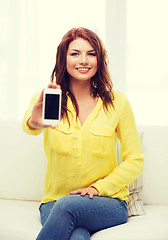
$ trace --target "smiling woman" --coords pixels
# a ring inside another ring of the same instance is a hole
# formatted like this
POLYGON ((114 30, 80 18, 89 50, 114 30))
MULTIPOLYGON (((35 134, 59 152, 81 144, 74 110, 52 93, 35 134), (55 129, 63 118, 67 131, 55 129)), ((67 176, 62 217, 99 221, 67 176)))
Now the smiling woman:
POLYGON ((43 97, 41 93, 40 97, 35 96, 25 114, 23 122, 23 128, 26 133, 35 135, 44 132, 44 145, 46 156, 48 160, 45 187, 45 192, 40 206, 41 220, 43 227, 36 240, 53 240, 57 239, 72 240, 78 239, 89 240, 90 235, 100 230, 115 226, 126 222, 128 217, 127 203, 129 191, 125 186, 134 181, 141 173, 143 169, 143 155, 140 141, 131 107, 126 97, 121 93, 113 90, 113 86, 108 70, 106 50, 98 36, 91 30, 84 28, 73 28, 64 35, 57 49, 56 62, 51 77, 51 83, 47 86, 50 88, 62 88, 62 107, 60 124, 54 128, 46 125, 41 125, 41 117, 43 97), (116 155, 116 147, 117 137, 121 143, 124 161, 120 166, 117 166, 116 155), (56 84, 52 82, 56 76, 56 84))
POLYGON ((73 80, 82 81, 91 81, 91 78, 96 74, 97 70, 97 57, 95 51, 91 45, 88 41, 81 38, 77 38, 76 40, 72 41, 69 45, 67 53, 67 70, 70 76, 70 82, 72 83, 73 80))
MULTIPOLYGON (((113 104, 114 95, 112 90, 113 86, 110 75, 107 62, 107 53, 105 48, 100 38, 92 31, 88 29, 80 27, 82 28, 74 28, 67 32, 63 37, 57 49, 56 58, 56 63, 51 76, 51 81, 53 82, 56 76, 57 82, 61 87, 63 91, 62 98, 63 96, 62 107, 62 117, 66 117, 68 120, 67 107, 67 91, 71 99, 78 117, 79 115, 79 109, 78 104, 75 97, 74 96, 73 91, 76 91, 72 88, 78 84, 82 87, 82 94, 84 94, 84 89, 91 92, 91 102, 97 102, 97 96, 99 95, 102 100, 103 98, 103 106, 107 111, 109 106, 113 104), (85 84, 81 85, 81 79, 85 80, 85 84)), ((79 93, 78 89, 77 91, 78 95, 79 93)))
POLYGON ((82 124, 84 123, 88 116, 96 106, 98 99, 99 98, 88 95, 88 92, 90 92, 91 81, 92 77, 96 74, 97 70, 97 57, 95 51, 91 45, 88 41, 83 39, 84 38, 78 38, 74 40, 69 44, 69 45, 67 53, 66 65, 67 71, 69 75, 70 87, 71 92, 75 95, 75 99, 77 100, 79 109, 77 110, 79 111, 78 116, 81 123, 82 124), (83 89, 80 92, 79 89, 83 89))

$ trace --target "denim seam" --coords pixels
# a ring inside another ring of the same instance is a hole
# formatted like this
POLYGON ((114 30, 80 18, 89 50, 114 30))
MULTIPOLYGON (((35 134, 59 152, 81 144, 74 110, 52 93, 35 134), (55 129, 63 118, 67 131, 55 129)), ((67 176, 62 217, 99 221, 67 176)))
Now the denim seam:
POLYGON ((92 213, 104 211, 113 211, 115 208, 115 210, 119 210, 123 208, 125 208, 125 210, 126 210, 125 206, 120 206, 122 207, 116 207, 110 208, 108 207, 100 209, 94 210, 79 211, 74 215, 74 213, 71 213, 70 209, 69 212, 71 215, 72 216, 76 219, 77 222, 77 219, 76 218, 81 215, 88 213, 92 213))

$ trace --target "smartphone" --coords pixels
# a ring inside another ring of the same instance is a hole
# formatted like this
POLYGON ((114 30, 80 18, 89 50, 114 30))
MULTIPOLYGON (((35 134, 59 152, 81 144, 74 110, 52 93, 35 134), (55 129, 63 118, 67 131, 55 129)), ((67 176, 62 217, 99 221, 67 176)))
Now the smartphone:
POLYGON ((43 124, 48 125, 59 125, 60 121, 61 111, 61 99, 62 93, 61 89, 46 88, 45 90, 44 88, 43 99, 43 105, 42 120, 43 124))

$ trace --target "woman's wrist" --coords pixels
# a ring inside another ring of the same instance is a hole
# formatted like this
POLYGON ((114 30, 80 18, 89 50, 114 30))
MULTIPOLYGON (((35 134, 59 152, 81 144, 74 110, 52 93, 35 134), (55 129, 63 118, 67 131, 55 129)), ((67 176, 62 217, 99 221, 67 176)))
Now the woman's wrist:
POLYGON ((27 124, 31 131, 32 130, 36 130, 38 128, 34 128, 31 124, 31 117, 27 120, 27 124))
POLYGON ((93 186, 90 186, 90 187, 95 189, 98 193, 99 195, 99 192, 97 188, 93 186))

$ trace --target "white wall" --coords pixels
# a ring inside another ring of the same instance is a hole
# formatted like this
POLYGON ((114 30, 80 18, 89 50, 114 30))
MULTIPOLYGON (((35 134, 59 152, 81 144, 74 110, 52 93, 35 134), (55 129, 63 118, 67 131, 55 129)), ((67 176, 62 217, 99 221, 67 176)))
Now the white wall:
POLYGON ((167 107, 168 103, 168 43, 168 30, 167 26, 168 18, 168 0, 85 0, 84 5, 75 0, 14 0, 0 0, 0 32, 1 32, 0 45, 0 119, 10 119, 21 120, 30 100, 31 96, 36 92, 41 90, 48 83, 55 61, 56 48, 64 33, 71 28, 81 26, 87 27, 96 32, 104 42, 108 52, 110 61, 110 70, 114 84, 114 88, 125 92, 129 99, 133 108, 135 115, 138 124, 167 125, 168 121, 167 107))
POLYGON ((105 43, 109 56, 110 65, 109 65, 114 85, 114 88, 124 92, 126 87, 126 0, 106 0, 106 36, 105 43))

